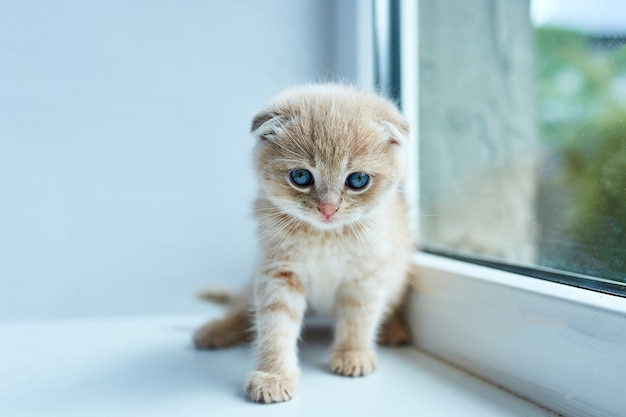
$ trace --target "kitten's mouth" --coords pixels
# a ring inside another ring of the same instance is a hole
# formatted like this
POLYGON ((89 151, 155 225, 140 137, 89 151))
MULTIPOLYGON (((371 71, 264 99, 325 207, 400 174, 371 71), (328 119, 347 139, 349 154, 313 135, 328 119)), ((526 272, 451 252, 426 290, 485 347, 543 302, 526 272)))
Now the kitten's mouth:
POLYGON ((327 230, 340 228, 346 225, 349 220, 344 216, 332 216, 326 217, 328 216, 313 216, 312 223, 316 226, 321 229, 327 230))
POLYGON ((351 216, 330 216, 330 217, 315 215, 311 216, 307 216, 307 222, 313 226, 318 229, 325 230, 336 230, 340 229, 353 221, 351 216))
POLYGON ((342 226, 342 222, 340 222, 333 218, 328 219, 326 218, 317 218, 314 224, 318 229, 325 230, 331 230, 339 228, 342 226))

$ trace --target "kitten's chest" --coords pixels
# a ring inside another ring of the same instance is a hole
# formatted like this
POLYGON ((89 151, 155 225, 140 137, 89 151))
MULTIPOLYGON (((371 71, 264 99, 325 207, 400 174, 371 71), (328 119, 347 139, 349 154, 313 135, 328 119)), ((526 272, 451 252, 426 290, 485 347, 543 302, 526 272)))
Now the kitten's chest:
POLYGON ((365 242, 360 242, 355 238, 351 236, 338 236, 330 234, 326 235, 321 234, 307 239, 303 242, 297 245, 298 251, 295 261, 305 266, 306 275, 309 275, 311 280, 315 278, 322 280, 326 278, 337 280, 348 275, 354 274, 358 268, 359 263, 358 258, 366 253, 371 251, 370 245, 365 242))
POLYGON ((371 246, 350 237, 326 237, 321 239, 315 239, 309 242, 309 245, 301 248, 295 261, 306 289, 306 295, 309 306, 316 312, 333 313, 337 290, 342 285, 349 284, 353 280, 361 278, 374 268, 375 262, 371 255, 371 246))

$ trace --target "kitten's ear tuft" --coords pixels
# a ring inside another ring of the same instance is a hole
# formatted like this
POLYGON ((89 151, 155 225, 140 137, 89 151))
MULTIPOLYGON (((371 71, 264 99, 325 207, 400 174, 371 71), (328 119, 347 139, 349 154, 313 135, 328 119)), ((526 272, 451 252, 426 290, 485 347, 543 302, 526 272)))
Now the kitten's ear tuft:
POLYGON ((279 132, 280 128, 284 125, 283 115, 275 110, 266 109, 257 114, 252 120, 251 129, 250 128, 252 134, 263 139, 268 139, 268 137, 276 136, 279 132))

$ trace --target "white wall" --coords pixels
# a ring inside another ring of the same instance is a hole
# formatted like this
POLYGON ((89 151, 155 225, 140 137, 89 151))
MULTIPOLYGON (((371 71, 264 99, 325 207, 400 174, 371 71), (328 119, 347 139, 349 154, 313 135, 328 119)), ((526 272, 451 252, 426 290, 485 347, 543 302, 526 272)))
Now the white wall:
POLYGON ((334 39, 343 39, 342 48, 349 52, 351 27, 344 27, 334 13, 339 8, 330 0, 190 1, 36 2, 0 1, 0 320, 201 311, 205 307, 192 299, 194 290, 218 284, 236 287, 249 277, 255 253, 254 229, 249 212, 255 189, 249 164, 252 141, 248 133, 250 118, 280 89, 297 83, 328 78, 342 68, 341 79, 353 80, 355 64, 337 61, 344 55, 334 47, 334 39))

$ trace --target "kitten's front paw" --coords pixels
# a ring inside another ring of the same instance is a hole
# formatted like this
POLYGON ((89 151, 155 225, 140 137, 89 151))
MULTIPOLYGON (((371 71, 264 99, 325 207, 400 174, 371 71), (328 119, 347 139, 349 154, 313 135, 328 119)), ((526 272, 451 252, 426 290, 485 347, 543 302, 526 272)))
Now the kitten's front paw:
POLYGON ((372 373, 375 369, 377 365, 376 355, 372 352, 368 350, 339 350, 334 352, 331 361, 331 368, 334 373, 341 375, 354 377, 357 376, 363 376, 372 373))
POLYGON ((255 371, 250 375, 246 384, 246 389, 251 399, 256 402, 263 403, 272 403, 288 401, 292 398, 295 392, 297 384, 297 377, 280 374, 276 374, 260 371, 255 371))

